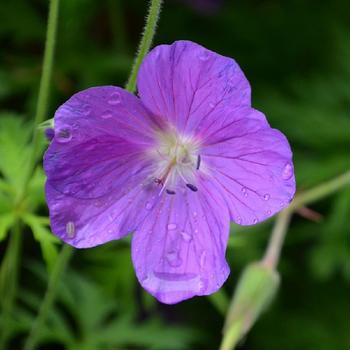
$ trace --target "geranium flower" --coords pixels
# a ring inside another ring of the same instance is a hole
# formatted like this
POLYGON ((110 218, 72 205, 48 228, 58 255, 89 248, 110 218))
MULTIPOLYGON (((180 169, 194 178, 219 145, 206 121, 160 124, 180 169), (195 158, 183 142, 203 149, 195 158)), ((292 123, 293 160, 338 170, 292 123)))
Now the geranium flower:
POLYGON ((295 192, 295 183, 291 151, 286 138, 281 132, 270 127, 264 115, 251 107, 251 96, 249 83, 238 65, 233 59, 222 56, 189 41, 178 41, 171 45, 161 45, 152 50, 144 60, 138 75, 139 98, 118 87, 108 86, 90 88, 74 95, 56 111, 54 119, 55 135, 45 155, 44 166, 47 175, 46 192, 53 232, 65 242, 77 248, 87 248, 121 238, 132 232, 132 259, 138 279, 143 287, 160 301, 171 304, 198 295, 208 295, 219 289, 228 277, 229 271, 225 256, 230 220, 242 225, 253 225, 270 217, 289 204, 295 192))

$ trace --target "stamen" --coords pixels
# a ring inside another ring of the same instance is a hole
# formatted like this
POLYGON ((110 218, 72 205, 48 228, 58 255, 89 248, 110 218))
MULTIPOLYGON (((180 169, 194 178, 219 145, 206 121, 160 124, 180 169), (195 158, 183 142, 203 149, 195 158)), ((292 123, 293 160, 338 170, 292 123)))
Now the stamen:
POLYGON ((186 185, 190 190, 194 192, 198 191, 198 188, 195 186, 191 184, 187 183, 186 185))
POLYGON ((161 179, 157 178, 155 178, 154 181, 156 184, 164 186, 163 185, 163 181, 161 179))
POLYGON ((172 190, 166 189, 166 193, 171 195, 175 195, 176 193, 176 192, 172 190))
POLYGON ((199 170, 201 162, 201 158, 200 155, 198 155, 197 160, 197 162, 196 169, 199 170))

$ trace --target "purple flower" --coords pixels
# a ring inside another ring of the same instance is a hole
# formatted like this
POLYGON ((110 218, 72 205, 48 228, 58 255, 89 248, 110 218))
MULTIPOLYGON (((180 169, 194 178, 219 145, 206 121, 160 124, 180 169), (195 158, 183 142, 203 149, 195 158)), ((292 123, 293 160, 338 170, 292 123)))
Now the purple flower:
POLYGON ((64 241, 78 248, 91 247, 121 238, 132 232, 132 259, 140 284, 161 302, 172 304, 196 295, 208 295, 219 289, 228 277, 229 271, 225 256, 230 220, 242 225, 252 225, 269 218, 288 204, 296 191, 291 151, 287 140, 281 132, 270 127, 264 115, 251 107, 250 85, 235 60, 217 54, 189 41, 178 41, 171 45, 161 45, 152 50, 145 59, 138 74, 139 98, 118 87, 110 86, 94 87, 75 94, 55 112, 55 136, 45 156, 44 165, 47 176, 46 191, 53 232, 64 241))

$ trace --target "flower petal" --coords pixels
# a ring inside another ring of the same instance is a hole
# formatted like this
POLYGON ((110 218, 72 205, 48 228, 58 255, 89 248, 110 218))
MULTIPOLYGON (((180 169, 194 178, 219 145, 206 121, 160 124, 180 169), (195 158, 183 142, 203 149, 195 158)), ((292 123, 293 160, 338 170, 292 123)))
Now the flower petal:
POLYGON ((220 191, 225 197, 230 210, 230 216, 232 220, 241 225, 253 225, 270 217, 288 205, 295 193, 295 180, 292 159, 292 153, 286 137, 278 130, 270 128, 259 116, 260 112, 251 109, 250 111, 244 111, 246 118, 238 121, 210 137, 202 150, 202 161, 215 180, 220 191))
POLYGON ((173 195, 164 195, 149 217, 143 223, 134 234, 132 242, 132 257, 138 279, 144 288, 161 302, 171 304, 190 298, 196 295, 208 295, 219 289, 225 281, 229 273, 229 268, 225 259, 225 252, 229 231, 229 217, 226 205, 215 193, 212 183, 202 180, 199 185, 197 192, 192 192, 188 189, 173 195))
POLYGON ((178 41, 170 45, 159 45, 147 55, 142 64, 138 76, 138 89, 142 102, 156 115, 162 117, 170 124, 175 126, 180 131, 197 135, 210 128, 214 130, 219 120, 226 120, 234 109, 244 106, 250 106, 250 86, 239 66, 233 59, 222 56, 190 41, 178 41))
POLYGON ((146 155, 147 150, 153 143, 153 133, 151 126, 154 121, 138 99, 120 88, 112 87, 90 88, 75 95, 59 108, 55 115, 55 136, 44 157, 44 167, 47 177, 46 195, 49 207, 53 232, 66 242, 77 247, 89 247, 119 238, 136 228, 138 222, 142 220, 149 212, 145 207, 145 201, 154 191, 150 185, 150 178, 152 162, 146 155), (103 114, 108 111, 108 116, 103 114))

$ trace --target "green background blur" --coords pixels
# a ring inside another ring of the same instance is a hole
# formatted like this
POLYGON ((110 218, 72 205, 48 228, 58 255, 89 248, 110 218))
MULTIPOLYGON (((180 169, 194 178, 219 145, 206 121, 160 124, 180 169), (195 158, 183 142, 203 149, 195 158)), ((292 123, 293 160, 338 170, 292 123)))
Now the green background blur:
MULTIPOLYGON (((350 169, 350 4, 348 0, 199 0, 187 1, 165 0, 154 44, 169 43, 179 39, 193 40, 220 54, 236 58, 252 85, 254 107, 265 112, 271 125, 286 134, 293 149, 298 190, 307 189, 350 169)), ((64 277, 55 307, 50 314, 49 322, 41 331, 39 349, 96 350, 147 349, 217 349, 221 339, 221 329, 224 318, 207 297, 196 298, 174 306, 161 305, 143 291, 137 283, 130 261, 129 239, 92 249, 76 252, 64 277)), ((283 281, 278 296, 241 345, 241 350, 345 350, 350 348, 350 192, 348 188, 313 205, 315 222, 297 215, 293 217, 279 268, 283 281)), ((125 85, 143 26, 148 2, 140 0, 61 0, 57 45, 48 119, 53 117, 54 110, 75 92, 96 85, 125 85)), ((0 4, 0 148, 0 179, 6 177, 6 169, 15 166, 25 152, 37 99, 47 19, 47 0, 3 0, 0 4)), ((45 225, 40 225, 29 221, 21 227, 23 237, 18 294, 11 322, 6 325, 10 332, 8 349, 19 350, 33 320, 46 288, 47 277, 61 244, 54 240, 45 225)), ((271 231, 272 221, 248 228, 233 227, 227 255, 232 273, 222 290, 230 297, 240 273, 247 263, 261 258, 271 231)), ((42 191, 44 180, 43 172, 38 169, 26 210, 45 217, 47 213, 42 191)), ((4 256, 11 232, 11 224, 1 232, 1 224, 12 197, 4 194, 0 188, 0 257, 4 256)))

